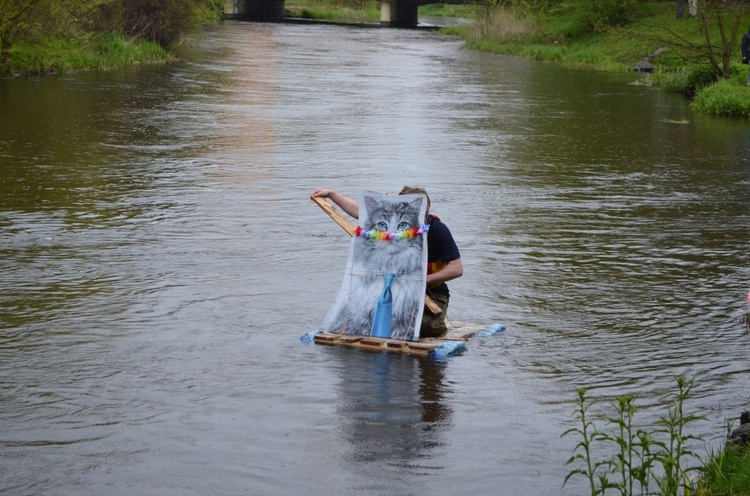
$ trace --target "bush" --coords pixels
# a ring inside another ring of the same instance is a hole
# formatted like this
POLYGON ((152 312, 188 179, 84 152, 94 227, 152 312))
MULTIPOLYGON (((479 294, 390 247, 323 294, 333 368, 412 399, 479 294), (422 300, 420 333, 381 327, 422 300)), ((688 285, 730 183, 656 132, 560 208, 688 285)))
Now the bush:
POLYGON ((595 31, 604 31, 611 27, 624 25, 633 20, 637 17, 638 5, 637 0, 575 0, 575 17, 579 24, 582 24, 595 31))
POLYGON ((97 30, 121 33, 132 38, 144 38, 157 43, 163 47, 168 48, 180 39, 182 35, 194 29, 212 13, 220 12, 223 7, 222 3, 216 0, 163 0, 156 2, 149 0, 117 0, 103 5, 95 22, 97 30))
POLYGON ((690 105, 695 110, 699 112, 720 116, 750 117, 750 88, 745 86, 741 86, 732 81, 722 80, 715 84, 704 88, 698 91, 690 105))
POLYGON ((717 77, 712 68, 706 65, 693 65, 685 67, 673 72, 661 72, 654 75, 653 80, 654 84, 668 91, 684 93, 688 96, 692 97, 697 94, 700 90, 711 85, 717 81, 717 77))

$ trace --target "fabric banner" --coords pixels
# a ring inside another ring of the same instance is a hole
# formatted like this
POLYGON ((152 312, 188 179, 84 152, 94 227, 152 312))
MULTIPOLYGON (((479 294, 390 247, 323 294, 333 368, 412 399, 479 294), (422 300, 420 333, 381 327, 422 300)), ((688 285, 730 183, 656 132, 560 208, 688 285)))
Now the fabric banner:
POLYGON ((416 341, 419 337, 419 330, 424 307, 427 267, 427 252, 425 219, 428 199, 422 194, 400 195, 384 195, 367 191, 360 197, 358 226, 351 240, 344 279, 336 299, 321 325, 321 331, 416 341))

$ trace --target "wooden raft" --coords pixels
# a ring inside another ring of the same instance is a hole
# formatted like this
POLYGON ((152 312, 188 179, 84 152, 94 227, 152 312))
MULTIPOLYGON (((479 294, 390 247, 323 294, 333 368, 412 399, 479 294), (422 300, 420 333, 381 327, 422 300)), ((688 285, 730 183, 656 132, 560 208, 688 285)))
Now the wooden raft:
POLYGON ((351 335, 323 332, 315 335, 313 340, 316 344, 335 345, 358 348, 365 351, 380 352, 384 351, 405 354, 424 358, 429 357, 431 351, 441 344, 450 341, 466 341, 483 329, 487 327, 487 324, 453 322, 451 327, 445 335, 439 338, 422 338, 417 341, 408 341, 387 339, 365 336, 351 335))

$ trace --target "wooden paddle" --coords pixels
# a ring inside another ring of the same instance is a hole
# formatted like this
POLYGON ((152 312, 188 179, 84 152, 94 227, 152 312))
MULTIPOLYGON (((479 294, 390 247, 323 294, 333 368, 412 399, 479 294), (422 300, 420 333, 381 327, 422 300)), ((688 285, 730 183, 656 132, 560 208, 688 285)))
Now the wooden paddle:
MULTIPOLYGON (((354 234, 355 226, 349 222, 347 218, 343 215, 328 201, 324 198, 320 197, 311 196, 312 201, 315 203, 352 237, 354 234)), ((435 315, 440 315, 442 310, 429 296, 425 295, 425 304, 429 311, 435 315)))

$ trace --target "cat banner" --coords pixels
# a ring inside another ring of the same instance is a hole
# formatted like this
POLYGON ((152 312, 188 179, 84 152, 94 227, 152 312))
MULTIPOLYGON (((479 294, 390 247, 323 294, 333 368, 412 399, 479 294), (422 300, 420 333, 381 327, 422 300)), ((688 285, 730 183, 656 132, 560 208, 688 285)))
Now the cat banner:
POLYGON ((384 195, 367 191, 360 199, 358 225, 351 240, 343 282, 336 299, 320 327, 320 331, 403 340, 417 341, 424 307, 427 269, 427 227, 425 223, 427 204, 427 197, 421 194, 399 195, 384 195))

